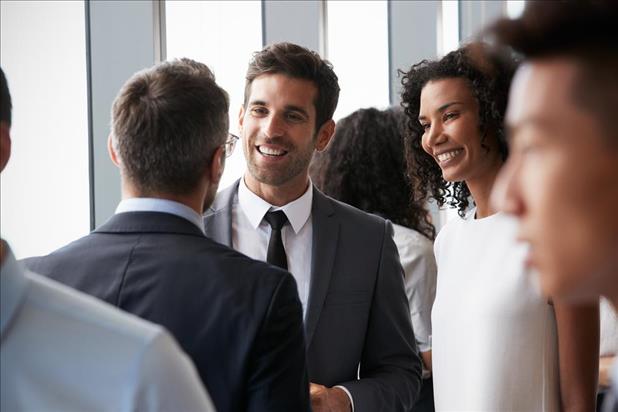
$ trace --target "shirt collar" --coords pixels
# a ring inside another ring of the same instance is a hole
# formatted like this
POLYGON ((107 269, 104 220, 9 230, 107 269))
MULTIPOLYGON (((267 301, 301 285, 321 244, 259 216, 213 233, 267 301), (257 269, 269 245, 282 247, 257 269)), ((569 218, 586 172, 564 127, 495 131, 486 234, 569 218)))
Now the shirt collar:
POLYGON ((16 260, 7 243, 5 252, 6 252, 5 260, 1 266, 0 275, 0 336, 4 337, 6 329, 12 320, 16 315, 17 310, 24 299, 27 291, 29 282, 25 275, 22 267, 16 260))
POLYGON ((188 220, 196 226, 204 233, 204 226, 202 216, 189 207, 178 202, 166 199, 156 198, 129 198, 121 200, 116 210, 116 213, 135 212, 159 212, 172 214, 188 220))
POLYGON ((296 234, 300 231, 307 221, 311 213, 313 195, 312 184, 310 179, 308 187, 304 194, 297 199, 287 204, 280 207, 274 206, 270 204, 251 191, 247 186, 243 178, 240 182, 238 192, 238 204, 254 229, 258 227, 262 221, 266 213, 271 210, 282 210, 285 214, 291 226, 296 234))

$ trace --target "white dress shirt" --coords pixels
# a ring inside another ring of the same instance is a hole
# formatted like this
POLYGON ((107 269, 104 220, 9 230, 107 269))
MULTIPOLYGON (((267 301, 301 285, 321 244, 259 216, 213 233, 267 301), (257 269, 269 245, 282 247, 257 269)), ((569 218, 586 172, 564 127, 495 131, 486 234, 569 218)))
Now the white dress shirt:
POLYGON ((238 192, 232 203, 232 242, 233 248, 248 256, 257 260, 266 261, 268 244, 270 239, 271 226, 263 219, 267 212, 280 210, 284 212, 289 222, 282 228, 282 238, 288 261, 288 271, 294 276, 305 316, 309 293, 311 273, 313 228, 311 214, 313 195, 311 182, 303 195, 297 199, 281 207, 273 206, 249 190, 243 179, 240 180, 238 192))
POLYGON ((0 304, 1 326, 0 365, 0 411, 30 410, 35 411, 214 411, 213 405, 203 388, 194 366, 169 334, 160 327, 123 312, 103 302, 48 279, 24 270, 8 249, 1 270, 0 304))
MULTIPOLYGON (((397 247, 405 276, 404 280, 405 290, 408 300, 415 339, 420 352, 431 351, 431 312, 436 292, 436 286, 437 268, 433 250, 433 242, 415 230, 393 223, 394 235, 394 241, 397 247)), ((423 364, 422 376, 425 380, 430 377, 431 373, 423 364)))
MULTIPOLYGON (((312 263, 313 229, 311 212, 313 197, 313 186, 311 181, 303 195, 297 199, 281 207, 273 206, 252 192, 242 178, 239 183, 238 193, 234 197, 232 204, 232 244, 234 249, 254 259, 266 261, 268 245, 272 227, 263 219, 267 212, 280 210, 284 212, 290 223, 282 228, 282 238, 288 262, 288 270, 295 278, 303 310, 303 315, 305 319, 310 287, 312 263)), ((344 391, 350 400, 354 412, 354 401, 348 389, 340 385, 335 385, 344 391)))
POLYGON ((172 214, 183 218, 191 222, 204 232, 203 217, 190 207, 175 201, 157 198, 129 198, 121 200, 116 210, 116 213, 133 212, 159 212, 172 214))

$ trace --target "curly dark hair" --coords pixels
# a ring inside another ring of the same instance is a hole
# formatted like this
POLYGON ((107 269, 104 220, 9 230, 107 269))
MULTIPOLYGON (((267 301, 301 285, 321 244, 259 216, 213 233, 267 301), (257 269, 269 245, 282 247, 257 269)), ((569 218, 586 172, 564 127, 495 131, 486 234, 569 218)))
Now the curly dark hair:
POLYGON ((435 236, 435 227, 429 222, 428 213, 422 203, 413 201, 412 185, 407 176, 403 145, 403 133, 405 129, 405 116, 399 108, 381 111, 374 108, 360 109, 337 122, 335 134, 327 150, 314 156, 310 169, 311 178, 318 188, 328 195, 365 211, 379 215, 392 221, 397 224, 416 230, 428 238, 433 240, 435 236))
POLYGON ((418 119, 419 115, 421 91, 428 82, 448 78, 461 78, 466 79, 478 103, 479 109, 479 127, 482 147, 489 151, 489 147, 484 143, 488 135, 497 137, 499 151, 504 161, 508 155, 508 150, 503 123, 511 80, 516 68, 516 62, 511 56, 500 50, 490 50, 488 46, 480 43, 472 43, 448 54, 438 61, 424 60, 412 66, 408 72, 399 71, 402 76, 402 106, 407 116, 407 128, 405 140, 405 146, 408 165, 408 174, 416 186, 413 192, 417 197, 416 202, 423 201, 432 196, 440 206, 447 204, 458 209, 459 215, 463 217, 469 205, 470 192, 465 182, 448 182, 443 178, 441 170, 434 158, 425 152, 420 144, 424 131, 418 119))

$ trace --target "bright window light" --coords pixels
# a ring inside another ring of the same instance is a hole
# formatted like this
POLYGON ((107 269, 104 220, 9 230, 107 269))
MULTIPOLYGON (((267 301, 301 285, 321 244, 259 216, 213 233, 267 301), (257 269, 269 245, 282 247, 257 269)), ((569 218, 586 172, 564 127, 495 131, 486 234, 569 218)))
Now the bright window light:
POLYGON ((13 105, 11 134, 12 142, 11 158, 1 176, 1 236, 9 242, 17 258, 46 254, 88 233, 90 228, 88 145, 88 116, 85 26, 84 2, 16 1, 0 1, 0 60, 8 81, 13 105))
POLYGON ((336 120, 346 116, 359 108, 372 107, 386 107, 389 103, 388 63, 389 59, 388 50, 388 26, 387 1, 327 1, 327 58, 333 63, 335 72, 338 76, 341 90, 338 106, 334 116, 336 120))
MULTIPOLYGON (((246 70, 252 54, 262 49, 262 32, 261 1, 166 1, 166 23, 167 59, 188 57, 206 64, 214 71, 218 84, 228 92, 230 99, 230 132, 238 134, 238 114, 243 101, 244 87, 246 70)), ((243 174, 246 167, 240 141, 233 155, 226 160, 226 166, 219 188, 220 190, 230 185, 243 174)))
POLYGON ((438 55, 443 56, 459 48, 460 37, 459 18, 459 0, 442 0, 440 13, 440 23, 438 27, 439 32, 438 37, 438 55))
POLYGON ((507 15, 509 18, 514 19, 519 18, 522 14, 524 10, 525 6, 525 0, 507 0, 506 3, 506 9, 507 15))

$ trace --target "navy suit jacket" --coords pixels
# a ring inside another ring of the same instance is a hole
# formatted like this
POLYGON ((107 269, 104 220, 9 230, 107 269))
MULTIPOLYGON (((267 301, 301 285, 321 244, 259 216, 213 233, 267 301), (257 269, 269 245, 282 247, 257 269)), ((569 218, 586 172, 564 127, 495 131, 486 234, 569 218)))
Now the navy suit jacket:
POLYGON ((29 269, 102 299, 124 310, 166 327, 192 359, 218 411, 309 411, 309 400, 302 312, 295 281, 289 273, 262 262, 258 262, 206 238, 195 225, 184 219, 171 214, 154 212, 131 212, 117 214, 92 233, 44 257, 25 259, 25 264, 29 269))
MULTIPOLYGON (((355 412, 372 411, 409 411, 418 397, 421 381, 421 364, 416 348, 403 281, 403 271, 393 239, 393 228, 390 222, 330 198, 314 188, 312 210, 313 235, 310 292, 305 322, 309 380, 326 386, 343 385, 353 394, 355 412)), ((204 218, 206 235, 226 245, 232 247, 232 206, 239 182, 219 193, 204 218)))

